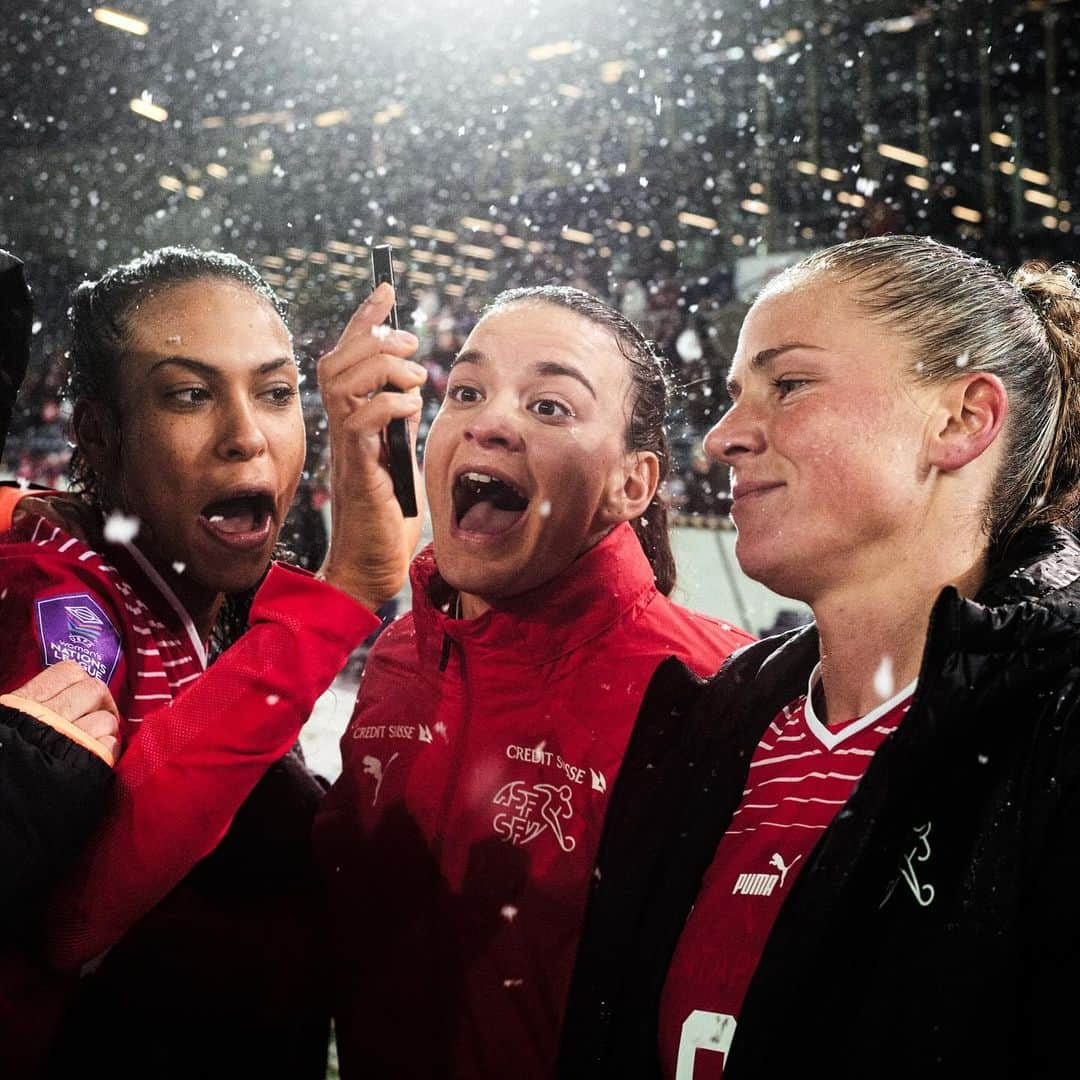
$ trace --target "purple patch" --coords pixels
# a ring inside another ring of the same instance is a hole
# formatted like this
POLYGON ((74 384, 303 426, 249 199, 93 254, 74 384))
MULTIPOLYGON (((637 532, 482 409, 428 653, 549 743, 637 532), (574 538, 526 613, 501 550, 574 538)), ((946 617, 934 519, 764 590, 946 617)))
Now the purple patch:
POLYGON ((121 654, 121 637, 100 605, 89 594, 79 593, 53 597, 36 601, 36 621, 43 662, 48 666, 67 660, 75 661, 89 674, 108 684, 115 671, 121 654))

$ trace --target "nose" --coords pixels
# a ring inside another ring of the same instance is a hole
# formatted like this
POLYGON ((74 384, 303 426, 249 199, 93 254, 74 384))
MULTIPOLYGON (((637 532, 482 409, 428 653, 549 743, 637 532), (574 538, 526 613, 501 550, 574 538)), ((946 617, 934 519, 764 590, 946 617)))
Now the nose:
POLYGON ((764 447, 764 433, 759 419, 755 417, 747 404, 740 402, 732 405, 707 433, 703 441, 704 450, 710 459, 734 467, 739 459, 747 454, 760 452, 764 447))
POLYGON ((521 425, 517 423, 511 402, 497 397, 492 397, 470 410, 464 434, 465 440, 476 444, 484 448, 501 448, 509 450, 519 450, 522 445, 521 425))
POLYGON ((266 451, 268 446, 266 435, 258 421, 254 403, 249 399, 236 398, 231 400, 221 414, 221 422, 216 450, 219 456, 227 460, 246 461, 258 456, 266 451))

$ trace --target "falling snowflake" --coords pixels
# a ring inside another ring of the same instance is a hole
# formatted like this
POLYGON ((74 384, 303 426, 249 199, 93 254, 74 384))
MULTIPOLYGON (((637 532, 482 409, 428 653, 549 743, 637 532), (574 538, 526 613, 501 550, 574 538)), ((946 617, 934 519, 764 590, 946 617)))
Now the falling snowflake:
POLYGON ((104 538, 111 543, 121 544, 133 541, 139 532, 141 522, 137 517, 125 515, 117 510, 107 516, 104 527, 104 538))

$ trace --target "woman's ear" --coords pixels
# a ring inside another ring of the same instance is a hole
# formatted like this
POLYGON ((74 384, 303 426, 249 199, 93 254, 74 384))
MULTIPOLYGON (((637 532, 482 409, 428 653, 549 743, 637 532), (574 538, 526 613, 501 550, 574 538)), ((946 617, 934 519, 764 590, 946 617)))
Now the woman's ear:
POLYGON ((659 481, 660 468, 658 456, 653 451, 641 450, 628 452, 623 467, 612 476, 602 512, 604 522, 611 525, 633 520, 645 513, 655 494, 659 481))
POLYGON ((119 463, 119 447, 120 441, 118 420, 114 411, 103 402, 87 399, 80 399, 74 405, 72 422, 75 441, 81 453, 98 476, 107 480, 115 476, 119 463))
POLYGON ((931 436, 928 457, 929 464, 945 472, 956 471, 978 458, 991 447, 1002 429, 1008 414, 1008 396, 1000 377, 986 372, 974 372, 967 376, 953 380, 944 386, 940 401, 943 411, 941 421, 931 436))

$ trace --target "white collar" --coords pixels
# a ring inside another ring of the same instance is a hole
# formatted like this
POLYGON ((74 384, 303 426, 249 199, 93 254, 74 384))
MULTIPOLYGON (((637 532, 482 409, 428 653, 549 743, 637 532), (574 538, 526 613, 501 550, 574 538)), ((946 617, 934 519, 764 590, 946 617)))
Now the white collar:
POLYGON ((827 749, 831 750, 844 741, 874 723, 913 694, 918 682, 917 678, 898 691, 894 695, 862 717, 857 718, 837 729, 831 729, 818 718, 813 706, 813 693, 816 686, 820 681, 820 661, 810 673, 804 708, 804 716, 809 729, 827 749))

